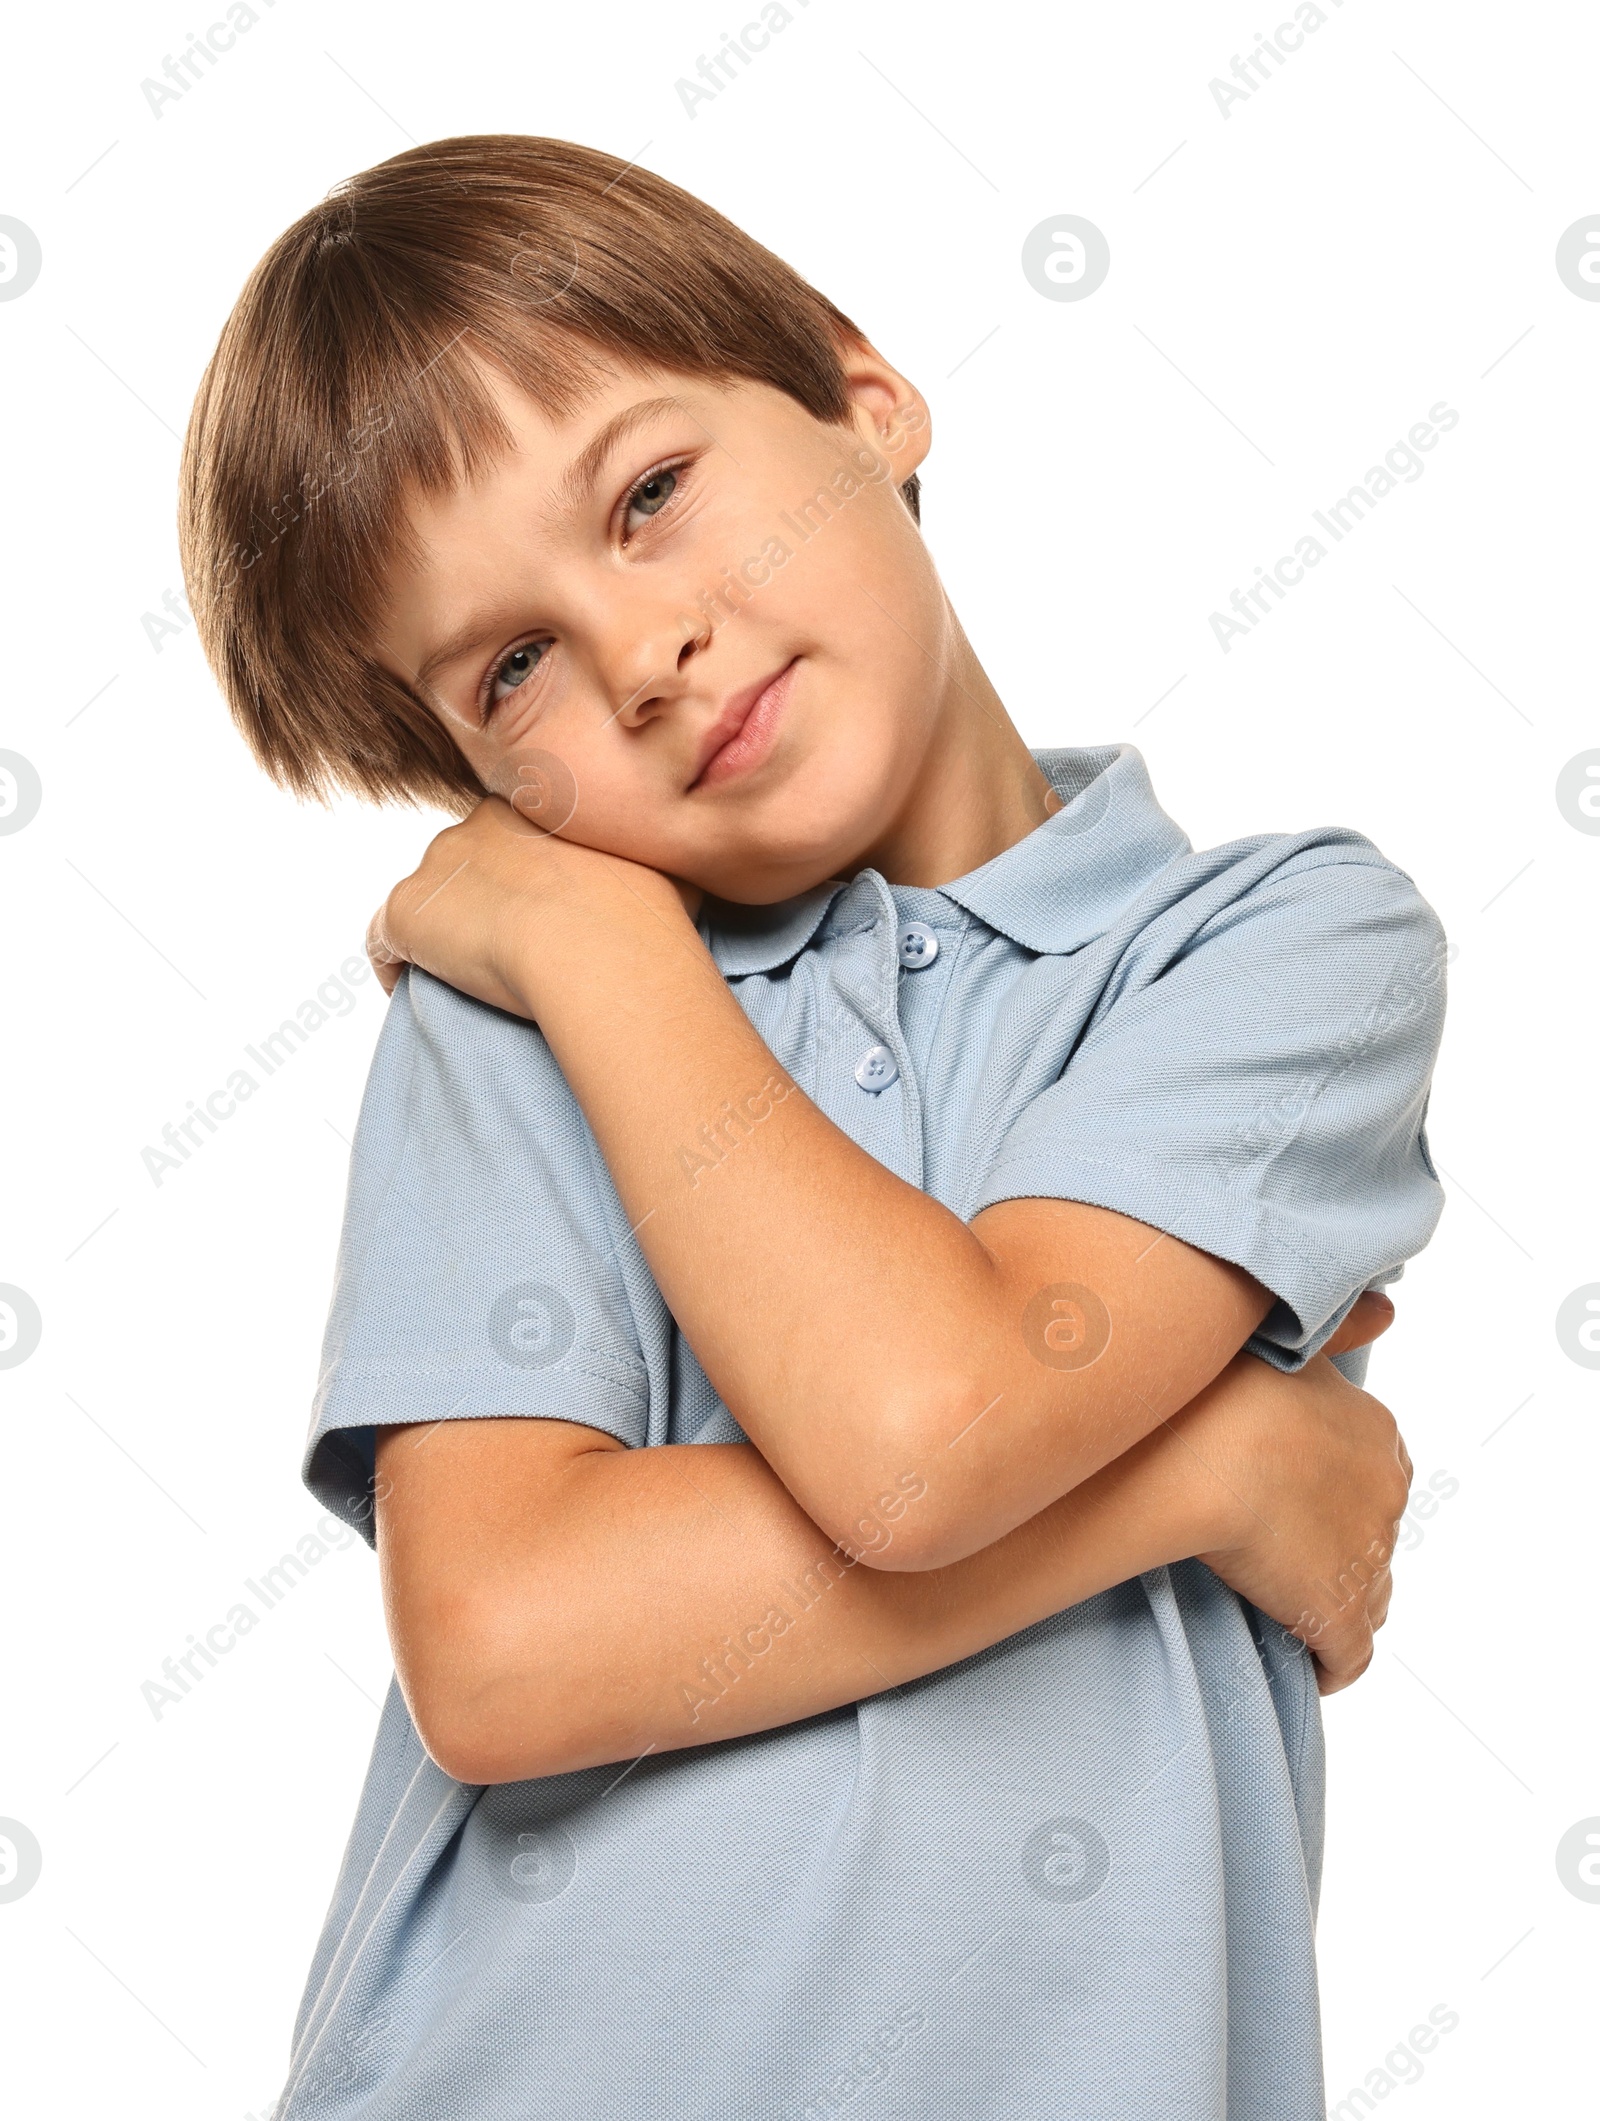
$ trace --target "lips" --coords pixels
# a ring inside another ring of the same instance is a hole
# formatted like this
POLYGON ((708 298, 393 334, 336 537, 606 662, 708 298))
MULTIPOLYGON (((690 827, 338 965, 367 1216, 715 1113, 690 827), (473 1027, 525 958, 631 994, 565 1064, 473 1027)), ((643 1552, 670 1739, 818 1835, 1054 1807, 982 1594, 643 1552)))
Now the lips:
POLYGON ((781 715, 798 658, 794 658, 780 670, 734 693, 700 742, 692 788, 709 785, 749 769, 765 754, 781 715))

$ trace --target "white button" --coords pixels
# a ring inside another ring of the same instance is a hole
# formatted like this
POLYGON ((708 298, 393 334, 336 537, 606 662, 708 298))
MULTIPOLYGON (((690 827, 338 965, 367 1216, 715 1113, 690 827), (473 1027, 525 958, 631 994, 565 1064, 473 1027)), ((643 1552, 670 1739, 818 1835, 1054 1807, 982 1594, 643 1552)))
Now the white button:
POLYGON ((911 970, 920 969, 932 963, 938 955, 939 945, 936 933, 926 924, 911 921, 900 928, 898 940, 898 953, 900 965, 911 970))
POLYGON ((880 1044, 872 1047, 862 1056, 854 1071, 856 1080, 866 1090, 876 1093, 888 1087, 898 1079, 898 1067, 890 1048, 880 1044))

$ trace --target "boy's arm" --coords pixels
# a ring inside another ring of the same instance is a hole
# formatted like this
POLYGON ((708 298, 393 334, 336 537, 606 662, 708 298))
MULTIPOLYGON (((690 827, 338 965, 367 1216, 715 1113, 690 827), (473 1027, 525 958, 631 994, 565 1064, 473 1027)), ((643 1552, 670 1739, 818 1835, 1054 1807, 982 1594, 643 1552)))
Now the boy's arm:
MULTIPOLYGON (((1389 1414, 1320 1358, 1289 1378, 1244 1355, 1174 1420, 987 1550, 935 1571, 901 1573, 855 1566, 851 1555, 891 1554, 928 1498, 913 1483, 862 1513, 850 1554, 819 1532, 751 1446, 673 1446, 628 1450, 591 1428, 549 1419, 476 1419, 380 1428, 377 1454, 378 1546, 397 1672, 421 1738, 444 1771, 473 1784, 524 1779, 777 1728, 947 1666, 1142 1571, 1195 1554, 1315 1647, 1324 1692, 1359 1676, 1387 1607, 1389 1560, 1410 1472, 1389 1414)), ((1381 1306, 1346 1327, 1341 1347, 1381 1331, 1381 1306)))
POLYGON ((1110 1210, 1059 1200, 1014 1200, 986 1210, 971 1225, 875 1160, 789 1081, 733 996, 669 880, 630 862, 539 834, 496 798, 434 840, 419 870, 392 894, 368 944, 387 986, 404 958, 481 999, 537 1021, 593 1131, 658 1286, 720 1397, 807 1515, 833 1539, 846 1542, 863 1505, 912 1473, 928 1491, 899 1538, 869 1562, 892 1570, 937 1568, 985 1548, 1116 1458, 1195 1397, 1241 1348, 1269 1309, 1269 1294, 1244 1271, 1110 1210), (1091 1366, 1069 1371, 1040 1358, 1053 1287, 1089 1289, 1109 1326, 1109 1343, 1091 1366), (747 1114, 745 1145, 696 1183, 695 1147, 731 1111, 747 1114))

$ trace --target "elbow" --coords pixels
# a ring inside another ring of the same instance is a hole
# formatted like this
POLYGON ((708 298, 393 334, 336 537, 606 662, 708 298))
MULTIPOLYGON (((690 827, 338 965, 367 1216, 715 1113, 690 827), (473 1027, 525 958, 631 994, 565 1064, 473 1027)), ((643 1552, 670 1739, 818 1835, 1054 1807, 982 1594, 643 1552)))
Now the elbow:
POLYGON ((453 1780, 466 1785, 486 1785, 496 1780, 491 1764, 464 1722, 439 1703, 415 1701, 411 1705, 412 1720, 424 1750, 440 1771, 453 1780))
POLYGON ((884 1573, 926 1573, 952 1566, 991 1542, 976 1529, 968 1512, 946 1508, 926 1511, 920 1518, 908 1517, 893 1527, 877 1527, 867 1536, 858 1527, 847 1530, 838 1542, 852 1560, 884 1573))
POLYGON ((959 1563, 1004 1537, 1059 1495, 1052 1469, 1029 1458, 1038 1454, 1007 1448, 1000 1430, 983 1422, 989 1410, 976 1386, 965 1380, 959 1388, 923 1391, 914 1405, 898 1407, 871 1424, 870 1464, 859 1461, 832 1471, 826 1494, 798 1497, 820 1527, 853 1562, 888 1573, 931 1572, 959 1563))
POLYGON ((888 1573, 928 1572, 951 1565, 989 1542, 990 1536, 978 1524, 964 1483, 955 1478, 908 1470, 878 1482, 864 1502, 825 1508, 816 1521, 850 1562, 888 1573))
POLYGON ((422 1693, 411 1705, 413 1722, 425 1752, 443 1773, 463 1785, 488 1786, 550 1776, 593 1763, 586 1731, 554 1707, 534 1731, 508 1713, 504 1693, 490 1685, 468 1696, 452 1696, 447 1692, 422 1693))
POLYGON ((494 1628, 459 1624, 428 1637, 414 1636, 408 1656, 397 1661, 404 1696, 423 1750, 442 1772, 462 1785, 487 1786, 556 1774, 591 1763, 593 1734, 583 1721, 588 1693, 567 1675, 545 1670, 524 1644, 521 1653, 508 1661, 494 1628))
POLYGON ((428 1660, 426 1670, 401 1673, 403 1691, 419 1741, 432 1762, 451 1779, 467 1785, 487 1785, 503 1778, 484 1718, 476 1711, 483 1687, 475 1669, 455 1646, 428 1660))

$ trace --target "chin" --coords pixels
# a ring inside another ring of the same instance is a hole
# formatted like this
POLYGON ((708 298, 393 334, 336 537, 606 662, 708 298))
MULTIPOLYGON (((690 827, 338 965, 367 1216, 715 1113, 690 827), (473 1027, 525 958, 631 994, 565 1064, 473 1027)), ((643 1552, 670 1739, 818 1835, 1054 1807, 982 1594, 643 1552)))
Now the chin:
POLYGON ((869 750, 846 742, 806 760, 798 770, 785 776, 759 821, 761 856, 781 864, 814 865, 818 878, 854 874, 864 851, 878 841, 904 794, 898 789, 893 746, 869 750))
POLYGON ((754 906, 773 905, 794 897, 839 873, 825 861, 796 849, 765 847, 744 857, 730 856, 718 861, 699 864, 680 873, 713 896, 732 903, 754 906))

